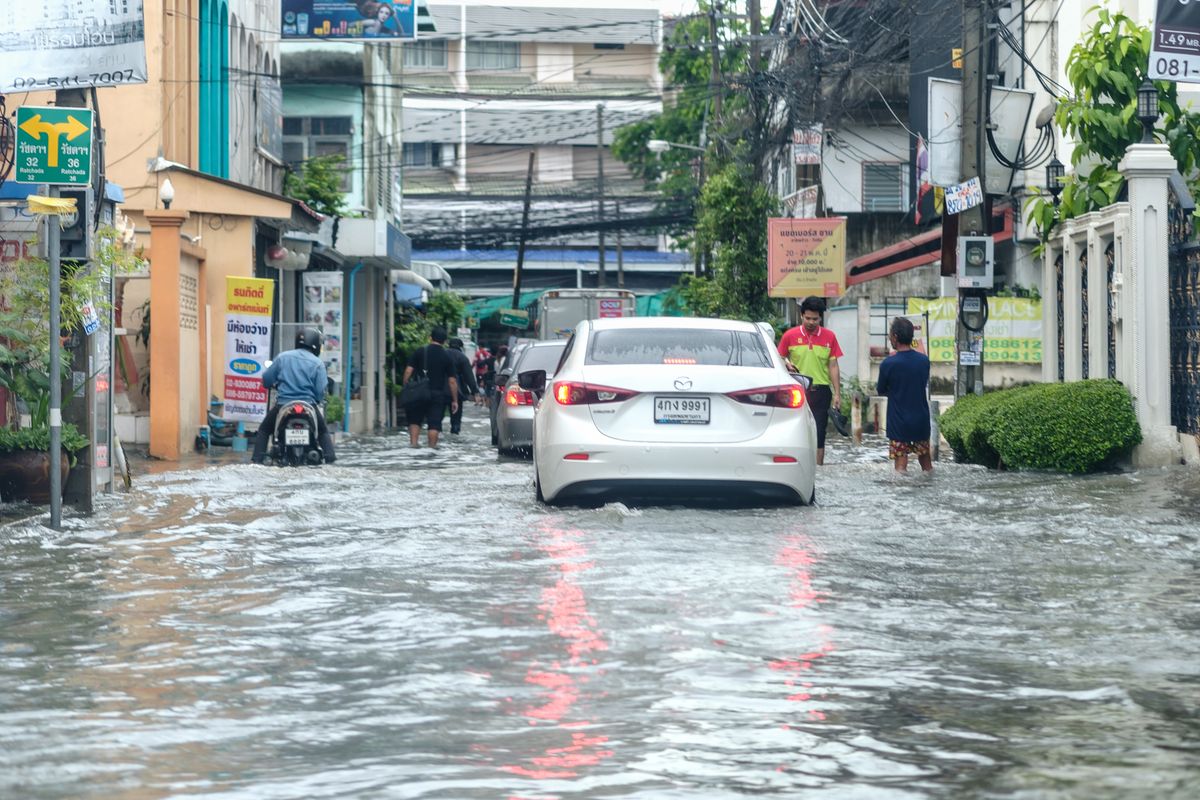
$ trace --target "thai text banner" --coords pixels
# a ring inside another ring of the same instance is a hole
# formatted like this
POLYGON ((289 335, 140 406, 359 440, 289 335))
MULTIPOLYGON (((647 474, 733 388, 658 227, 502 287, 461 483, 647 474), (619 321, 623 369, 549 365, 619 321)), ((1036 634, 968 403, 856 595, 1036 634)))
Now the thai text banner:
MULTIPOLYGON (((1042 360, 1042 301, 1022 298, 988 297, 989 318, 984 330, 984 363, 1009 363, 1040 364, 1042 360)), ((957 310, 957 298, 949 297, 929 300, 914 298, 908 298, 907 311, 909 315, 929 314, 928 354, 932 362, 953 363, 955 359, 955 337, 957 310)))
POLYGON ((834 297, 844 294, 846 273, 845 264, 845 246, 846 218, 829 217, 812 219, 788 218, 773 218, 768 220, 768 296, 773 297, 806 297, 810 295, 834 297))
POLYGON ((7 12, 10 5, 20 7, 4 17, 6 24, 0 35, 0 93, 115 86, 147 82, 147 71, 142 0, 115 3, 110 0, 74 0, 69 4, 59 0, 4 0, 0 4, 7 12), (70 15, 63 15, 69 6, 70 15))
POLYGON ((261 376, 271 355, 272 311, 274 281, 261 279, 226 277, 226 288, 224 398, 224 419, 234 421, 260 422, 268 410, 268 391, 262 384, 261 376))

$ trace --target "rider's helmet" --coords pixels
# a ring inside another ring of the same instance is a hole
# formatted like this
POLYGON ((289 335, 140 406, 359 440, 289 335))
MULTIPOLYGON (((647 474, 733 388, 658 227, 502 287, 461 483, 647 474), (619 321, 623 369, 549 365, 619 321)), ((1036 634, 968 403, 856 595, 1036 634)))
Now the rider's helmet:
POLYGON ((315 355, 319 356, 321 351, 321 335, 315 328, 303 328, 296 334, 296 349, 304 349, 309 351, 315 355))

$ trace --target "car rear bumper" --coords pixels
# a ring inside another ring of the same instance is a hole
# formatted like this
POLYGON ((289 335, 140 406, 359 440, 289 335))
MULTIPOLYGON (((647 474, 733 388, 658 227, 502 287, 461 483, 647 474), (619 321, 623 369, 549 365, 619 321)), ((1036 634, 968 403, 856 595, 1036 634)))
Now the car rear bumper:
POLYGON ((702 500, 714 493, 725 501, 755 502, 766 499, 785 502, 806 502, 812 497, 815 478, 815 435, 806 431, 800 421, 793 430, 782 430, 776 425, 758 439, 734 444, 636 443, 613 440, 594 434, 591 441, 576 440, 570 444, 536 448, 535 457, 543 495, 549 501, 616 499, 621 497, 657 499, 702 500))

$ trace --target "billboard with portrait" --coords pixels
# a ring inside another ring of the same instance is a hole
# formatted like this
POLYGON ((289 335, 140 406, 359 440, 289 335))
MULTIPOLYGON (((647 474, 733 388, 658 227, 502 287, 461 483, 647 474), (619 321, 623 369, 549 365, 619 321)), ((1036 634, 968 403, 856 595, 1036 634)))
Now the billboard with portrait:
POLYGON ((376 40, 383 39, 416 40, 416 0, 282 0, 282 38, 286 40, 306 39, 311 40, 376 40))

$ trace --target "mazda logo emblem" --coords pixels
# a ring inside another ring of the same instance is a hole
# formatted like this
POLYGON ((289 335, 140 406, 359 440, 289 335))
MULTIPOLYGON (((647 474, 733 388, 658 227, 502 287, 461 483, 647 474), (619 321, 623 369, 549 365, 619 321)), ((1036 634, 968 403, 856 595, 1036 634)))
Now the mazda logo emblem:
POLYGON ((687 378, 679 378, 674 381, 674 387, 680 391, 689 391, 692 387, 692 381, 687 378))

